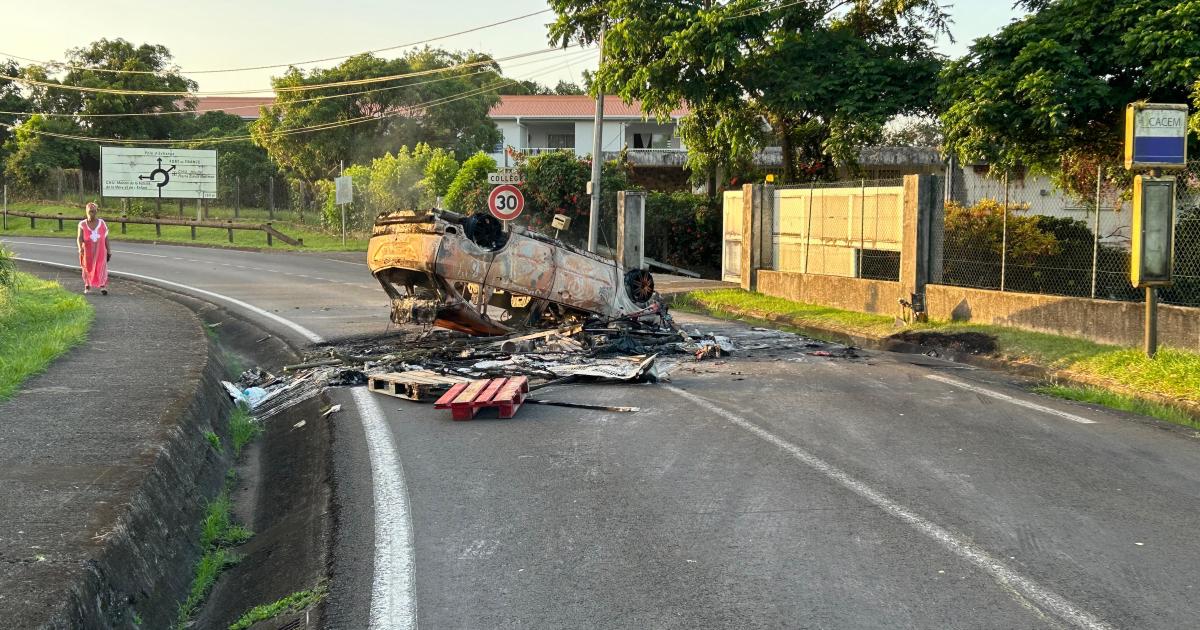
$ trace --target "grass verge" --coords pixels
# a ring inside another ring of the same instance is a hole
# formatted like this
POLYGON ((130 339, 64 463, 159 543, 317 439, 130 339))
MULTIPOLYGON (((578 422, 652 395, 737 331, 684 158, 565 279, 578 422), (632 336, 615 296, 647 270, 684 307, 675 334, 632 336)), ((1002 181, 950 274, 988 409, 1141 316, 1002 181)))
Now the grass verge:
POLYGON ((0 288, 0 400, 7 400, 27 378, 43 371, 55 359, 85 339, 94 317, 92 306, 80 295, 68 292, 55 282, 42 280, 32 275, 16 272, 12 289, 0 288))
POLYGON ((825 306, 806 304, 736 289, 719 289, 704 291, 692 291, 676 297, 672 307, 683 310, 706 311, 719 316, 736 318, 748 315, 766 320, 773 320, 773 316, 782 317, 795 326, 802 327, 808 325, 825 328, 831 328, 844 333, 884 336, 894 331, 895 318, 843 310, 825 306))
MULTIPOLYGON (((740 319, 751 318, 762 322, 781 323, 879 339, 911 332, 932 332, 948 335, 963 333, 979 333, 995 339, 994 357, 1010 361, 1030 363, 1111 387, 1115 392, 1096 387, 1087 391, 1107 393, 1114 404, 1121 398, 1140 400, 1130 393, 1141 392, 1195 406, 1200 404, 1200 353, 1164 346, 1152 360, 1139 350, 1096 343, 1087 340, 999 326, 948 322, 933 322, 897 328, 894 318, 795 302, 736 289, 689 292, 677 297, 673 305, 680 310, 698 312, 724 318, 740 319)), ((1163 419, 1191 417, 1181 409, 1176 416, 1168 414, 1163 419)), ((1157 403, 1142 401, 1150 409, 1157 403)), ((1106 404, 1102 399, 1095 399, 1096 404, 1106 404)))
POLYGON ((298 612, 321 601, 327 595, 327 589, 323 584, 314 589, 297 592, 272 603, 257 606, 247 612, 233 624, 229 625, 229 630, 245 630, 258 622, 270 619, 286 612, 298 612))
POLYGON ((1200 421, 1174 408, 1097 388, 1073 387, 1053 384, 1034 387, 1034 392, 1045 395, 1074 401, 1099 405, 1151 417, 1200 430, 1200 421))
POLYGON ((187 598, 179 607, 176 629, 185 628, 192 616, 207 596, 220 573, 226 568, 237 563, 239 558, 231 549, 249 540, 253 534, 246 528, 233 522, 231 512, 230 491, 228 485, 218 497, 209 504, 201 528, 200 543, 204 553, 197 565, 187 598))
MULTIPOLYGON (((193 243, 213 247, 259 248, 287 251, 366 251, 368 238, 349 234, 344 246, 340 234, 327 233, 316 226, 276 220, 273 225, 281 232, 293 238, 303 239, 304 246, 299 247, 288 245, 278 240, 268 248, 265 232, 235 230, 233 243, 229 243, 227 230, 219 228, 197 228, 195 241, 191 237, 191 229, 186 226, 161 226, 161 236, 157 235, 153 225, 127 225, 127 233, 122 234, 119 224, 111 221, 118 213, 111 211, 101 213, 102 218, 108 217, 110 221, 110 240, 144 241, 170 243, 193 243)), ((29 236, 75 238, 78 219, 64 220, 64 229, 59 231, 56 213, 61 213, 66 217, 80 217, 83 213, 78 207, 29 205, 9 205, 12 210, 45 214, 47 219, 37 219, 35 228, 29 228, 29 218, 9 216, 7 230, 0 230, 0 236, 29 236)), ((250 222, 260 223, 265 221, 255 219, 250 222)), ((195 218, 193 214, 184 218, 195 218)))

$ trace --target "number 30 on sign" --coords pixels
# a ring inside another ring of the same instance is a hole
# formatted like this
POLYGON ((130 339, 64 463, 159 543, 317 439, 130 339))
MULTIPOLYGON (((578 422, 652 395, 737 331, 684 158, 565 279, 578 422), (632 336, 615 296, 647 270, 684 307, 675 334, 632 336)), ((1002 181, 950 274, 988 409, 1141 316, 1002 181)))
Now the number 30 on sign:
POLYGON ((488 205, 491 214, 497 218, 506 221, 515 219, 521 214, 524 204, 523 196, 519 189, 512 185, 501 185, 494 188, 489 194, 488 205))

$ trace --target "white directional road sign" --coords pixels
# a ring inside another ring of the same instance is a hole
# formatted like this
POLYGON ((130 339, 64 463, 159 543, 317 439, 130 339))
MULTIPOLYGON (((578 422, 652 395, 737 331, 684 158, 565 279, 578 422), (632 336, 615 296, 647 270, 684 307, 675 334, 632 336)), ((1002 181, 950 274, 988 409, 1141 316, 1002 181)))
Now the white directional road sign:
POLYGON ((524 204, 523 196, 520 190, 514 186, 505 184, 495 187, 489 195, 488 206, 492 215, 499 219, 507 221, 515 219, 521 214, 524 204))
POLYGON ((101 146, 101 162, 102 196, 115 197, 130 197, 212 199, 217 198, 217 152, 213 150, 184 150, 180 149, 101 146))

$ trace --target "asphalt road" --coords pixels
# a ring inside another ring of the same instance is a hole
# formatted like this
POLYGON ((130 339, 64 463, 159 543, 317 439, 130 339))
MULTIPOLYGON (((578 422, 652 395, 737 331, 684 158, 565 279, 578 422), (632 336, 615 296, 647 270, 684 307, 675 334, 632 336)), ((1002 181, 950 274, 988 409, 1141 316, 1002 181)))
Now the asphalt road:
MULTIPOLYGON (((816 357, 795 338, 790 349, 768 336, 767 347, 727 359, 683 365, 670 385, 581 385, 552 389, 555 399, 640 406, 640 414, 620 414, 526 406, 515 420, 454 423, 442 412, 385 397, 339 392, 349 411, 336 416, 335 451, 337 522, 329 619, 331 627, 526 628, 1195 628, 1200 618, 1200 439, 1133 416, 1031 395, 1011 386, 1008 377, 918 357, 871 352, 860 358, 816 357)), ((112 269, 163 279, 244 301, 327 339, 385 330, 387 301, 363 265, 321 256, 116 243, 112 269)), ((71 264, 75 252, 70 241, 15 238, 6 243, 23 258, 71 264)), ((681 315, 687 328, 722 329, 752 346, 763 332, 681 315)), ((264 325, 303 342, 296 328, 263 318, 264 325)))

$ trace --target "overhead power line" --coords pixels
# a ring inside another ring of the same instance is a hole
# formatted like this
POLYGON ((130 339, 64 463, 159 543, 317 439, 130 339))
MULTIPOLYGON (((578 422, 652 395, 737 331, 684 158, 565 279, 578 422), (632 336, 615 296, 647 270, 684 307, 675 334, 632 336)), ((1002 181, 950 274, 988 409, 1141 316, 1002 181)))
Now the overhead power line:
POLYGON ((249 90, 204 92, 140 90, 130 90, 114 88, 101 88, 85 86, 69 85, 34 80, 21 77, 0 77, 0 79, 34 86, 87 93, 146 96, 170 96, 184 98, 199 96, 212 96, 256 94, 266 92, 300 92, 327 88, 357 86, 428 75, 476 67, 563 50, 556 47, 536 50, 500 58, 493 58, 445 67, 379 77, 348 80, 319 84, 288 86, 249 90))
MULTIPOLYGON (((265 137, 279 137, 340 128, 409 115, 411 113, 461 100, 496 90, 505 86, 518 83, 517 79, 507 79, 487 86, 405 107, 398 111, 369 116, 365 116, 267 133, 265 137)), ((201 138, 170 140, 101 138, 69 134, 62 134, 29 128, 29 132, 39 135, 63 139, 106 144, 133 144, 149 146, 191 145, 200 144, 221 144, 252 139, 253 135, 226 136, 214 138, 201 138)), ((533 78, 559 70, 567 64, 561 64, 540 71, 529 77, 533 78)), ((0 126, 15 130, 18 126, 0 122, 0 126)))
POLYGON ((81 70, 119 74, 140 74, 147 75, 170 74, 211 74, 273 69, 339 60, 363 54, 371 54, 406 48, 483 30, 507 24, 552 11, 552 8, 534 12, 464 30, 416 41, 344 55, 286 63, 266 65, 218 69, 157 71, 111 69, 72 65, 61 62, 38 60, 0 51, 0 55, 41 65, 71 70, 81 70))
MULTIPOLYGON (((346 93, 318 96, 288 101, 289 104, 329 100, 402 89, 495 72, 492 67, 468 73, 385 87, 346 93)), ((44 112, 0 111, 0 115, 32 116, 36 115, 55 118, 76 118, 80 119, 97 118, 132 117, 183 115, 197 115, 201 113, 194 110, 182 109, 153 112, 87 114, 44 112)), ((564 58, 569 63, 575 63, 594 53, 594 49, 589 48, 568 54, 564 58)), ((262 105, 252 104, 219 108, 225 112, 249 109, 257 110, 262 105)), ((509 68, 545 62, 542 58, 513 64, 509 68)), ((564 66, 556 66, 556 70, 564 66)))

